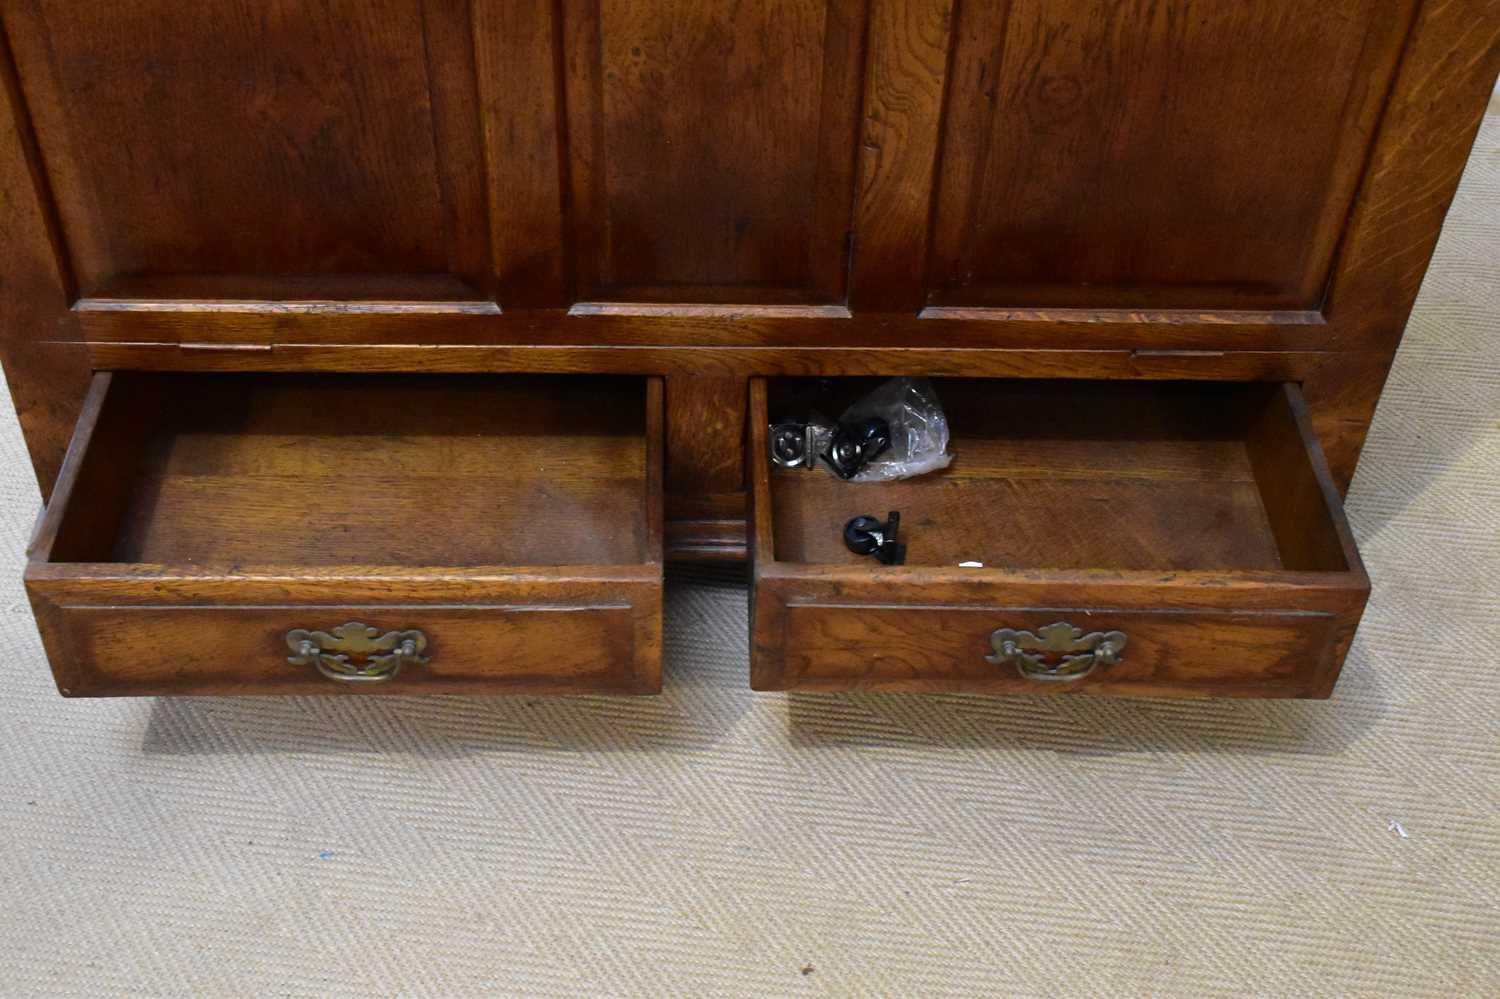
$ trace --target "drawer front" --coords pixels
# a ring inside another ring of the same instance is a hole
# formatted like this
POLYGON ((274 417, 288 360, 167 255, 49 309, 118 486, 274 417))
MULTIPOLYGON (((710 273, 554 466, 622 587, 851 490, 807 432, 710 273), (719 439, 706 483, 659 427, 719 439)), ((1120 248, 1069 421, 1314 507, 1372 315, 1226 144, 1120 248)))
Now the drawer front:
POLYGON ((655 693, 660 690, 662 385, 654 378, 235 375, 120 373, 96 375, 54 495, 34 537, 25 583, 59 688, 65 695, 440 693, 471 694, 655 693))
POLYGON ((1295 385, 1020 384, 956 379, 938 385, 953 432, 947 469, 901 482, 837 482, 825 472, 770 468, 767 432, 773 410, 809 411, 798 395, 828 393, 826 386, 791 383, 773 400, 764 381, 751 386, 752 684, 756 689, 1320 698, 1330 695, 1363 611, 1370 586, 1295 385), (858 513, 883 519, 888 511, 900 512, 901 564, 889 565, 850 549, 842 526, 858 513))
POLYGON ((765 678, 768 689, 940 691, 1003 694, 1072 694, 1281 697, 1316 696, 1351 633, 1334 614, 1302 611, 1142 610, 1015 607, 944 607, 793 604, 784 608, 767 634, 766 659, 785 664, 765 678))
POLYGON ((432 605, 266 606, 113 606, 59 605, 33 598, 63 694, 83 696, 209 694, 651 693, 659 689, 658 608, 621 603, 584 606, 432 605))

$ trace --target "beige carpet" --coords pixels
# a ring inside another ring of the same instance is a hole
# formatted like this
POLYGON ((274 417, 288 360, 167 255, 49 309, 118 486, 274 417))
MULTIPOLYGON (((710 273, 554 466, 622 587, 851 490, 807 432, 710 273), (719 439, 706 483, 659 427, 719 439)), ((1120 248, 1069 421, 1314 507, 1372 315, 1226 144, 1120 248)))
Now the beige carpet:
POLYGON ((677 575, 670 588, 667 693, 659 699, 62 701, 54 692, 17 576, 38 499, 13 422, 0 427, 1 639, 11 651, 0 698, 0 990, 9 995, 454 995, 605 996, 1500 995, 1500 143, 1500 116, 1491 116, 1405 344, 1349 503, 1376 589, 1336 698, 1327 703, 1183 703, 942 697, 753 695, 746 687, 745 591, 731 576, 677 575))

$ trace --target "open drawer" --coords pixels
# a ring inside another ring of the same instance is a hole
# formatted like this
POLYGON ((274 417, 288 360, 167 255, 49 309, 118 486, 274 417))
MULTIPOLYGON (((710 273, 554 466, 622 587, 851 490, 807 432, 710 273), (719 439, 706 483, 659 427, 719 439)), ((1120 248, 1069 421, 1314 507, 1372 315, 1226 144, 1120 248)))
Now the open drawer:
POLYGON ((179 374, 121 372, 96 375, 54 494, 33 543, 26 584, 59 688, 68 695, 387 693, 650 693, 660 690, 662 389, 659 379, 533 376, 179 374))
POLYGON ((1368 596, 1368 582, 1297 387, 1273 383, 1067 382, 952 379, 934 382, 950 421, 954 461, 944 471, 895 483, 848 483, 825 471, 774 468, 768 458, 767 423, 806 415, 809 406, 834 415, 874 382, 782 379, 752 383, 750 469, 753 497, 752 685, 757 689, 946 691, 1181 696, 1324 697, 1330 695, 1368 596), (857 515, 885 518, 891 510, 901 513, 900 540, 908 545, 905 565, 886 567, 846 549, 842 528, 857 515))

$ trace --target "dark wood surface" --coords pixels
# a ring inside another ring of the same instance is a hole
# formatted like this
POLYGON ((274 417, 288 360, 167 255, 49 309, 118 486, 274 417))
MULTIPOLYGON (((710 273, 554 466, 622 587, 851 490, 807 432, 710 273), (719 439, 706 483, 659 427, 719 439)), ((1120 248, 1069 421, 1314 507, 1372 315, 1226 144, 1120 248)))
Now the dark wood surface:
MULTIPOLYGON (((45 498, 50 495, 94 371, 595 374, 666 377, 664 409, 647 409, 644 530, 604 539, 537 532, 536 546, 616 565, 632 545, 697 559, 734 559, 770 533, 747 521, 745 385, 752 376, 889 375, 1149 382, 1272 383, 1296 383, 1302 401, 1245 434, 1221 466, 1233 488, 1213 486, 1214 457, 1178 441, 1166 456, 1137 441, 1121 457, 1176 473, 1147 482, 1117 461, 1112 482, 1121 520, 1136 524, 1166 491, 1198 514, 1195 543, 1159 547, 1161 566, 1201 562, 1219 520, 1261 526, 1224 533, 1212 561, 1261 572, 1288 556, 1326 563, 1341 546, 1321 514, 1326 486, 1345 490, 1500 66, 1500 0, 1309 0, 954 3, 950 0, 718 0, 681 6, 649 0, 425 0, 171 4, 158 0, 0 0, 0 355, 45 498), (1267 484, 1286 455, 1288 420, 1322 442, 1328 475, 1301 475, 1274 499, 1267 484)), ((266 541, 312 562, 369 546, 373 532, 313 551, 274 488, 218 501, 219 519, 191 514, 225 489, 188 466, 245 474, 233 448, 199 440, 164 450, 142 437, 138 478, 89 487, 108 502, 67 522, 112 537, 122 557, 261 557, 238 525, 263 517, 266 541)), ((523 517, 527 477, 496 484, 455 444, 457 479, 434 508, 473 542, 473 557, 502 561, 526 547, 478 516, 492 492, 523 517)), ((410 504, 414 481, 398 476, 354 501, 355 523, 410 504)), ((342 511, 329 477, 314 474, 307 520, 326 529, 342 511)), ((581 495, 579 523, 624 505, 605 478, 581 495)), ((1042 524, 1075 494, 1040 478, 1028 490, 1042 524)), ((386 539, 404 557, 434 543, 402 527, 386 539)), ((1110 455, 1085 448, 1068 459, 1076 469, 1110 455)), ((404 426, 378 446, 395 455, 404 426)), ((1011 488, 981 475, 979 492, 1011 488)), ((271 463, 251 479, 284 479, 271 463)), ((337 450, 331 433, 309 453, 337 450)))
MULTIPOLYGON (((1016 382, 957 380, 935 384, 947 410, 965 427, 953 437, 954 464, 944 471, 897 483, 841 482, 823 470, 770 469, 765 456, 766 423, 784 409, 807 401, 807 383, 753 385, 751 419, 755 597, 752 614, 752 681, 758 689, 885 689, 943 691, 1274 696, 1327 696, 1364 607, 1369 585, 1296 388, 1262 384, 1016 382), (989 633, 1003 627, 1035 631, 1062 619, 1091 631, 1123 630, 1132 639, 1122 662, 1075 683, 1043 683, 1022 678, 1013 667, 987 663, 989 633), (855 515, 884 516, 899 510, 908 564, 889 568, 846 550, 841 529, 855 515)), ((828 410, 862 384, 824 391, 828 410)))
MULTIPOLYGON (((392 6, 206 3, 182 9, 151 0, 82 4, 5 0, 0 7, 5 43, 7 258, 21 261, 2 290, 4 359, 45 487, 55 473, 89 368, 603 371, 744 378, 751 374, 920 371, 1042 377, 1152 377, 1142 351, 1199 351, 1189 377, 1244 378, 1238 351, 1336 354, 1328 368, 1296 374, 1344 487, 1500 63, 1500 0, 1310 3, 1017 3, 956 7, 945 0, 839 0, 793 7, 765 2, 668 7, 646 0, 550 5, 412 0, 392 6)), ((683 463, 667 472, 676 495, 720 495, 726 468, 680 446, 688 432, 668 427, 683 463)), ((1322 364, 1290 358, 1261 365, 1268 370, 1322 364)))
MULTIPOLYGON (((994 567, 1062 569, 1281 569, 1341 571, 1347 567, 1292 405, 1281 386, 1252 383, 994 381, 944 378, 932 384, 953 429, 951 466, 919 478, 894 482, 846 483, 821 471, 775 469, 770 484, 778 562, 867 565, 845 547, 836 527, 859 515, 902 511, 909 565, 952 566, 971 561, 994 567)), ((871 382, 851 378, 829 393, 822 382, 777 382, 769 404, 771 414, 839 411, 871 382)))
MULTIPOLYGON (((227 566, 389 564, 421 566, 629 564, 647 562, 645 396, 643 380, 588 377, 293 375, 256 376, 119 374, 101 422, 126 428, 140 439, 90 451, 99 478, 132 480, 111 547, 54 549, 54 557, 69 561, 106 561, 227 566), (123 455, 140 454, 134 468, 123 455)), ((97 491, 89 490, 89 505, 101 506, 97 491)))
POLYGON ((953 47, 942 173, 937 187, 929 299, 946 305, 1317 310, 1414 8, 1413 0, 1263 0, 1233 4, 1017 0, 961 7, 953 47))
POLYGON ((354 603, 351 596, 329 605, 276 604, 103 606, 41 599, 37 605, 45 636, 51 631, 67 652, 54 658, 59 685, 70 696, 525 694, 647 694, 659 691, 659 677, 641 662, 634 629, 651 607, 641 587, 620 586, 619 599, 556 605, 517 603, 505 592, 490 604, 480 584, 467 591, 462 605, 354 603), (331 681, 307 666, 291 666, 284 637, 291 627, 327 630, 353 620, 385 631, 419 628, 428 639, 425 664, 407 666, 391 681, 354 686, 331 681))
POLYGON ((573 294, 578 300, 819 304, 842 302, 847 271, 846 251, 864 14, 861 0, 826 0, 796 4, 710 0, 684 4, 643 3, 638 0, 568 1, 560 5, 566 168, 571 181, 573 294))
POLYGON ((440 129, 444 80, 428 74, 468 50, 459 36, 431 61, 424 49, 424 6, 434 14, 454 4, 336 4, 313 8, 297 0, 205 4, 187 15, 172 0, 136 0, 122 5, 41 0, 5 4, 5 23, 41 144, 80 287, 90 290, 121 274, 351 273, 378 276, 446 272, 463 235, 448 226, 443 196, 471 195, 462 213, 483 219, 479 184, 461 149, 441 142, 469 142, 474 129, 440 129), (445 191, 440 174, 450 169, 466 174, 445 191))
MULTIPOLYGON (((985 606, 882 606, 794 603, 784 609, 785 663, 782 674, 758 680, 757 688, 814 691, 880 690, 925 693, 1179 697, 1318 697, 1318 673, 1336 669, 1339 620, 1335 613, 1141 610, 1120 607, 1011 605, 999 595, 985 606), (1130 636, 1121 661, 1076 683, 1045 683, 1021 677, 1013 666, 989 663, 991 632, 998 627, 1038 630, 1062 619, 1088 630, 1117 628, 1130 636)), ((1011 599, 1025 600, 1026 594, 1017 591, 1011 599)))
POLYGON ((0 142, 0 280, 0 354, 11 395, 44 498, 50 494, 90 379, 90 359, 68 308, 78 294, 31 121, 5 37, 0 38, 0 128, 7 138, 0 142))
POLYGON ((743 464, 741 453, 747 409, 745 378, 681 375, 668 378, 666 387, 667 440, 668 489, 677 494, 715 494, 741 492, 743 488, 743 464))
POLYGON ((328 630, 353 619, 389 630, 422 629, 432 641, 432 665, 408 669, 390 683, 359 685, 370 692, 651 692, 660 686, 662 393, 660 379, 577 377, 146 374, 125 372, 96 377, 59 483, 34 543, 26 582, 60 687, 68 694, 343 692, 347 687, 288 663, 284 635, 295 628, 328 630))

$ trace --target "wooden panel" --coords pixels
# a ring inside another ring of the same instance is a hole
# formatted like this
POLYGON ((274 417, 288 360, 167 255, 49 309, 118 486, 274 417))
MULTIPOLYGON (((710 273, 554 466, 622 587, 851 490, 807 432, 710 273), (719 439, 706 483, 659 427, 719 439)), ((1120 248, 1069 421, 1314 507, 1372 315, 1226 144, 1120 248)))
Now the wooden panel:
POLYGON ((1411 17, 1413 0, 1265 0, 1251 4, 1212 0, 1014 0, 1004 4, 968 4, 959 10, 929 298, 944 305, 1050 307, 1318 309, 1411 17))
POLYGON ((864 12, 858 0, 792 4, 765 0, 704 0, 652 3, 618 0, 564 0, 569 150, 576 245, 576 296, 582 300, 629 300, 658 302, 825 303, 843 301, 864 12))
MULTIPOLYGON (((1340 255, 1339 269, 1330 288, 1325 310, 1333 324, 1337 347, 1394 352, 1408 321, 1500 73, 1500 0, 1426 0, 1414 24, 1340 255)), ((1360 434, 1361 440, 1386 372, 1379 374, 1341 388, 1354 392, 1360 384, 1368 389, 1360 434)))
MULTIPOLYGON (((447 271, 469 283, 477 292, 491 297, 495 292, 495 266, 490 248, 493 235, 487 214, 486 167, 482 130, 477 126, 482 112, 476 58, 476 34, 471 0, 419 0, 432 125, 433 165, 437 176, 444 228, 441 233, 447 250, 447 271)), ((412 136, 396 136, 403 158, 411 156, 412 136)), ((402 190, 399 197, 412 198, 411 190, 402 190)), ((390 110, 399 114, 410 114, 399 106, 390 110)), ((377 6, 377 18, 389 16, 377 6)), ((377 63, 376 71, 383 72, 384 63, 377 63)), ((416 165, 403 161, 409 169, 416 165)))
POLYGON ((627 604, 584 606, 402 606, 136 607, 54 606, 39 600, 37 609, 59 640, 48 645, 70 696, 298 694, 369 694, 652 693, 658 684, 635 673, 634 629, 636 612, 627 604), (406 666, 391 682, 343 685, 319 675, 313 667, 290 665, 284 635, 293 628, 326 630, 354 620, 385 630, 421 629, 428 638, 427 664, 406 666))
POLYGON ((921 263, 927 259, 933 193, 952 42, 952 0, 873 0, 871 6, 855 219, 855 245, 850 277, 849 304, 855 311, 914 312, 923 305, 926 279, 921 263))
POLYGON ((11 395, 44 499, 51 493, 89 382, 90 362, 68 306, 75 293, 73 273, 63 243, 55 205, 20 89, 4 32, 0 30, 0 261, 0 354, 11 395))
POLYGON ((487 255, 473 100, 472 39, 459 5, 414 0, 339 0, 313 5, 291 0, 232 0, 188 5, 160 0, 21 0, 4 5, 5 20, 83 293, 121 274, 457 273, 478 280, 487 255))
POLYGON ((667 485, 675 493, 711 494, 737 492, 743 485, 742 449, 746 406, 746 380, 742 378, 710 378, 685 376, 668 379, 666 387, 667 439, 667 485))
POLYGON ((1104 694, 1114 696, 1304 696, 1331 649, 1335 626, 1333 615, 1296 613, 1170 613, 1092 608, 943 608, 891 606, 792 606, 785 611, 786 675, 762 689, 837 690, 893 690, 1003 694, 1104 694), (1021 677, 1013 665, 989 663, 991 632, 1003 627, 1036 631, 1062 619, 1091 631, 1122 630, 1129 638, 1121 661, 1072 683, 1042 682, 1021 677))
POLYGON ((491 237, 499 299, 508 307, 567 306, 570 292, 568 241, 563 191, 562 156, 561 60, 557 3, 532 0, 486 0, 472 6, 481 115, 479 119, 485 150, 491 237))

